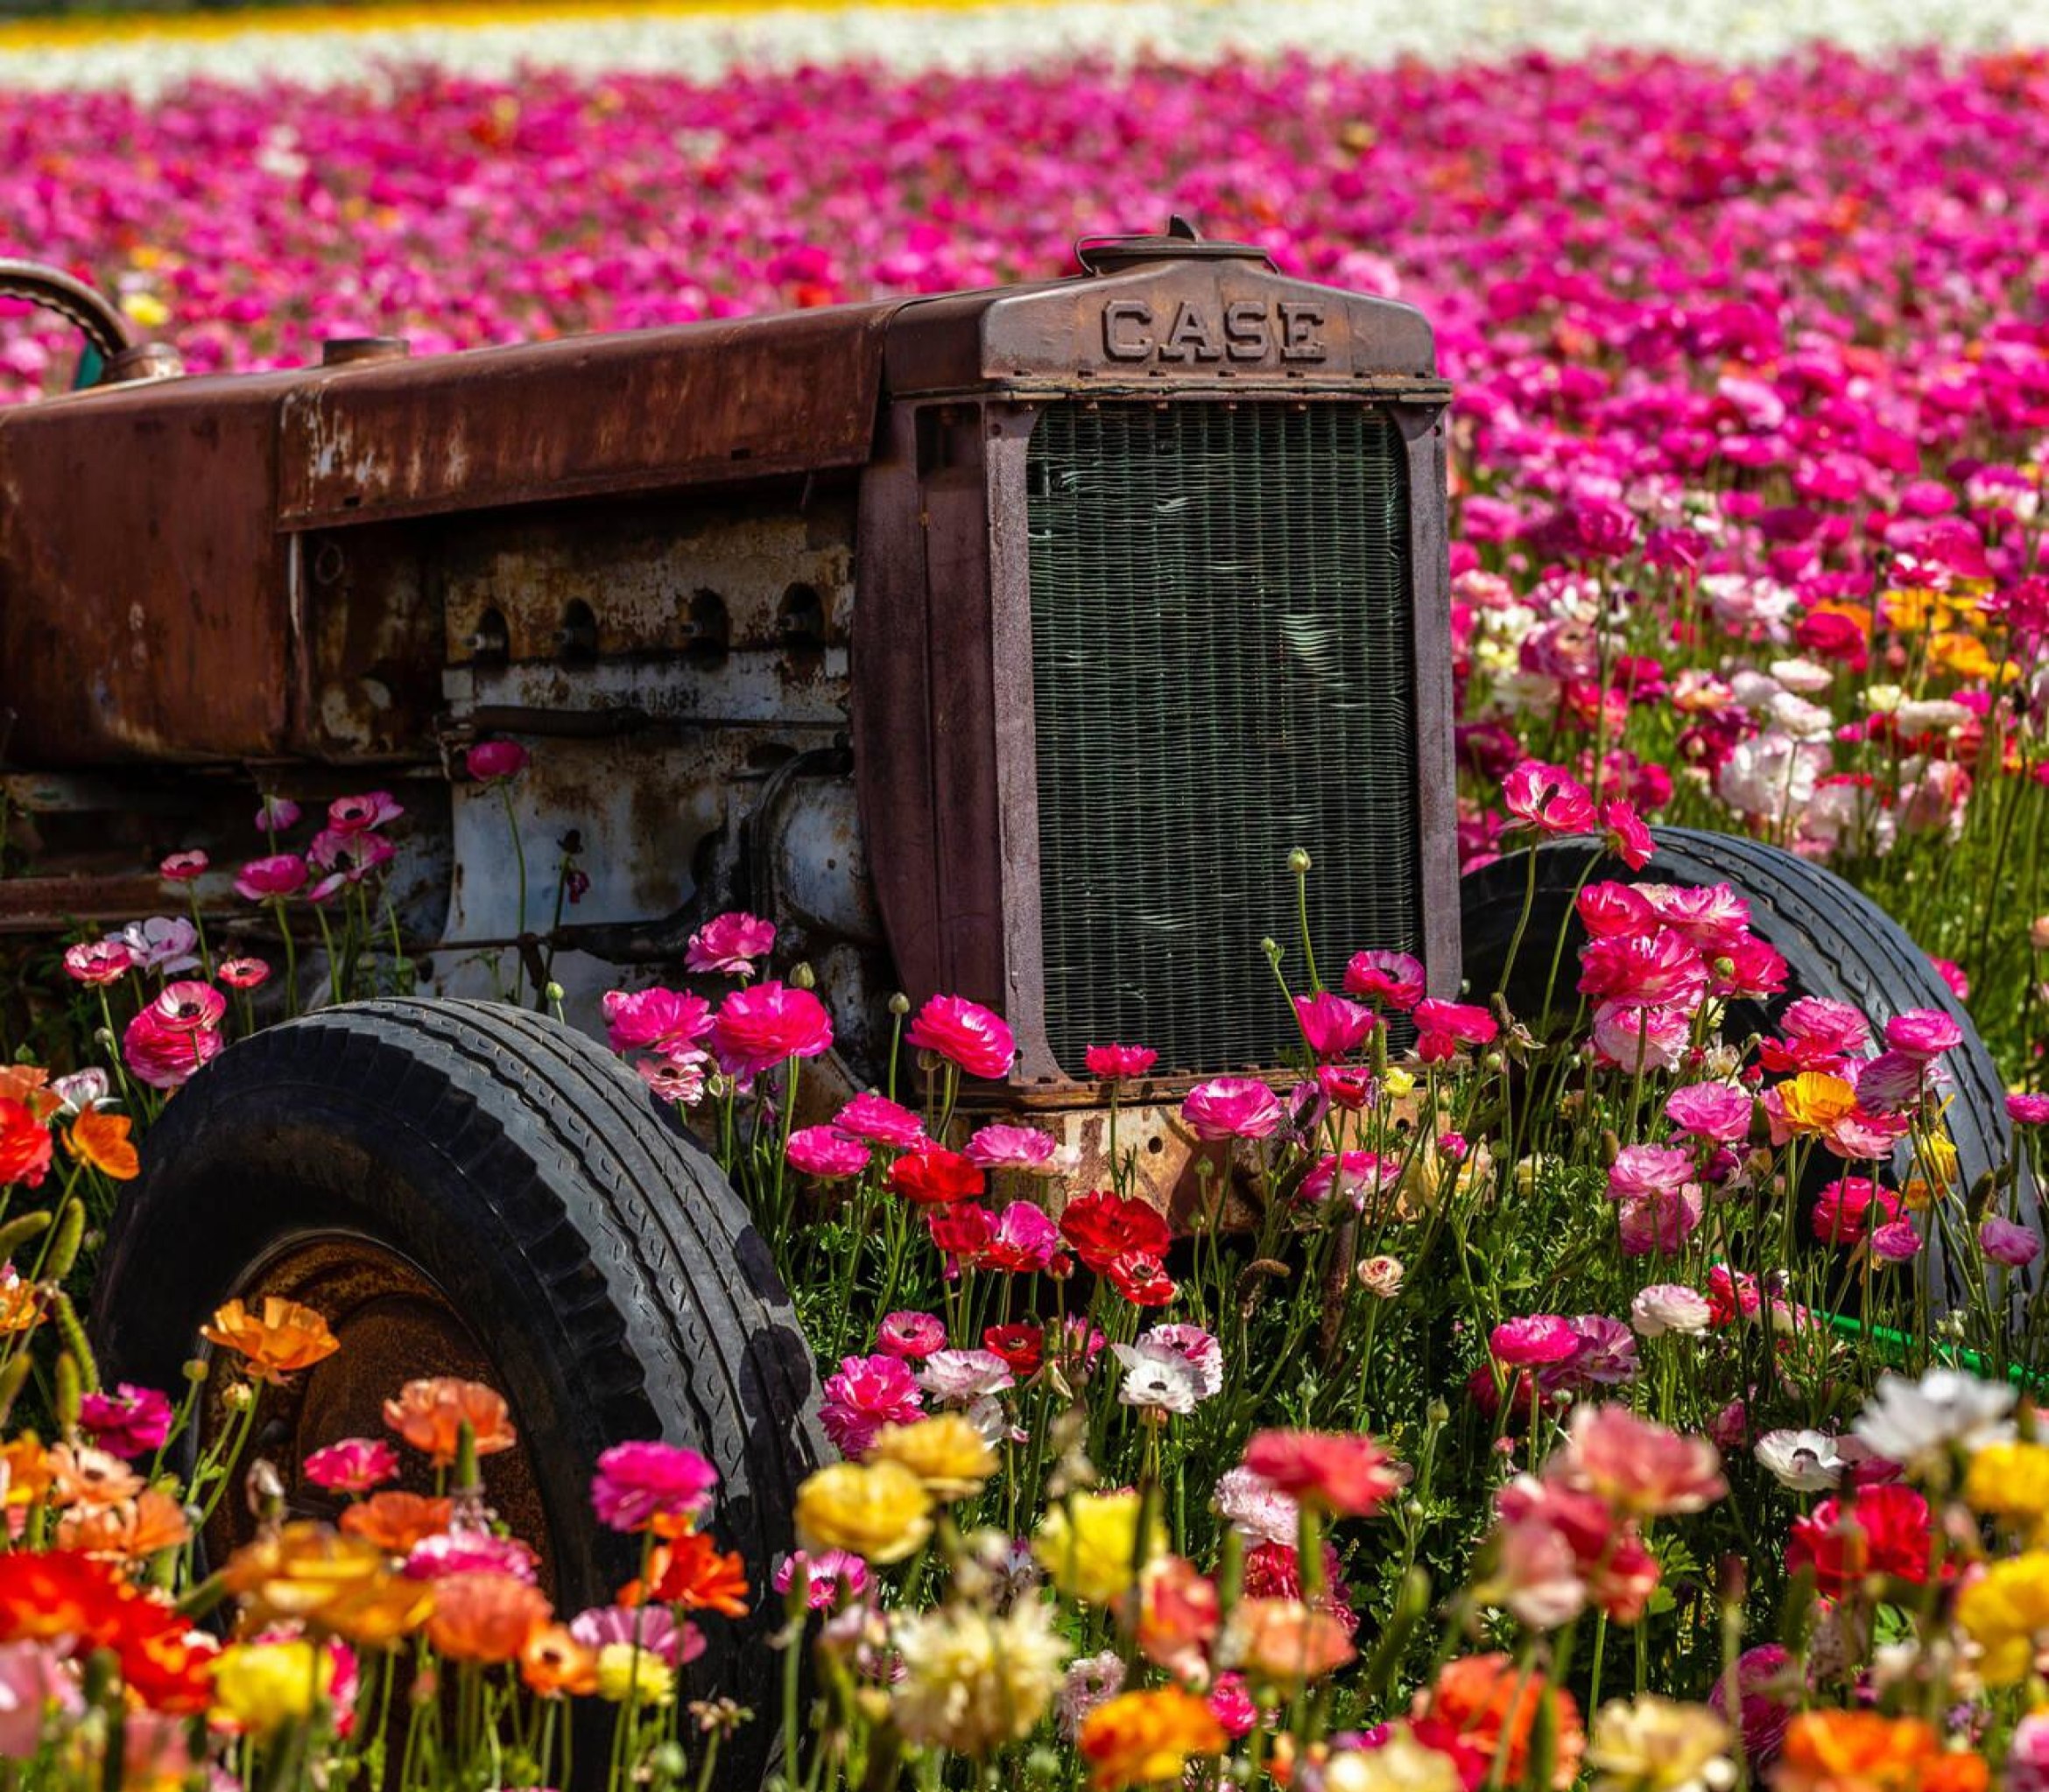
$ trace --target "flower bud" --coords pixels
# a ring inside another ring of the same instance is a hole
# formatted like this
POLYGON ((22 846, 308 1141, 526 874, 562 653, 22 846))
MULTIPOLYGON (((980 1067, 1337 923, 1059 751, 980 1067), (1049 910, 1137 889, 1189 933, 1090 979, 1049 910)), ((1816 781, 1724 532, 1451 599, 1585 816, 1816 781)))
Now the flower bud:
POLYGON ((792 967, 787 979, 792 987, 807 991, 813 990, 816 986, 816 974, 808 962, 800 962, 792 967))
POLYGON ((222 1394, 222 1403, 229 1411, 238 1413, 247 1410, 255 1400, 255 1390, 249 1383, 238 1381, 228 1387, 222 1394))
POLYGON ((205 1360, 194 1358, 187 1360, 182 1367, 183 1376, 190 1383, 203 1384, 209 1374, 209 1366, 205 1360))
POLYGON ((1291 874, 1299 876, 1304 875, 1310 870, 1312 863, 1311 856, 1306 849, 1298 847, 1291 850, 1287 857, 1287 868, 1291 874))
POLYGON ((910 1013, 911 1006, 909 998, 902 992, 891 994, 887 1004, 889 1012, 895 1016, 901 1017, 910 1013))
POLYGON ((551 980, 544 987, 544 997, 549 1003, 558 1005, 565 1000, 567 992, 562 985, 551 980))

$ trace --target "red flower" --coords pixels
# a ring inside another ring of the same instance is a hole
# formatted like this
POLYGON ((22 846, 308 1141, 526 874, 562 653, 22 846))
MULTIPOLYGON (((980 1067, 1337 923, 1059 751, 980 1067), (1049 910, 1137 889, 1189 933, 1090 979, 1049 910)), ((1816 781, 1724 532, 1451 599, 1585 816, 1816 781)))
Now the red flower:
POLYGON ((1254 1433, 1243 1452, 1243 1465, 1299 1503, 1340 1515, 1370 1516, 1405 1484, 1388 1451, 1375 1438, 1363 1434, 1271 1430, 1254 1433))
POLYGON ((1140 1252, 1127 1252, 1111 1260, 1103 1272, 1120 1295, 1137 1307, 1164 1307, 1172 1300, 1179 1290, 1157 1256, 1140 1252))
POLYGON ((1092 1191, 1069 1200, 1060 1214, 1060 1229, 1084 1265, 1100 1274, 1107 1270, 1113 1259, 1134 1252, 1156 1257, 1166 1251, 1172 1237, 1170 1226, 1158 1211, 1142 1199, 1123 1198, 1110 1191, 1092 1191))
POLYGON ((1015 1324, 989 1327, 983 1332, 982 1346, 1003 1360, 1018 1379, 1024 1381, 1038 1371, 1044 1360, 1044 1336, 1041 1328, 1033 1325, 1015 1324))
POLYGON ((1090 1074, 1107 1080, 1131 1079, 1143 1076, 1158 1060, 1158 1051, 1144 1047, 1116 1044, 1088 1046, 1085 1052, 1085 1065, 1090 1074))
POLYGON ((973 1199, 984 1192, 985 1174, 962 1155, 935 1145, 899 1157, 891 1167, 889 1180, 893 1191, 919 1205, 936 1205, 973 1199))
POLYGON ((1931 1546, 1931 1514, 1923 1494, 1902 1483, 1886 1483, 1865 1488, 1847 1499, 1832 1496, 1817 1503, 1812 1513, 1793 1521, 1786 1555, 1789 1574, 1810 1565, 1814 1569, 1817 1591, 1825 1597, 1839 1598, 1868 1575, 1887 1575, 1918 1585, 1927 1581, 1931 1546))
POLYGON ((994 1219, 988 1210, 971 1201, 964 1201, 926 1208, 926 1223, 934 1246, 945 1254, 970 1262, 978 1258, 988 1246, 996 1228, 994 1219))
POLYGON ((39 1186, 53 1159, 52 1135, 24 1101, 0 1097, 0 1185, 22 1182, 32 1187, 39 1186))
POLYGON ((928 1000, 905 1033, 905 1042, 915 1050, 933 1051, 973 1076, 999 1080, 1008 1075, 1016 1053, 1015 1040, 1008 1025, 992 1011, 959 996, 936 995, 928 1000))
POLYGON ((830 1019, 821 1001, 809 991, 771 981, 734 991, 722 1004, 710 1034, 710 1045, 722 1069, 735 1077, 752 1076, 790 1059, 819 1056, 830 1047, 834 1037, 830 1019))

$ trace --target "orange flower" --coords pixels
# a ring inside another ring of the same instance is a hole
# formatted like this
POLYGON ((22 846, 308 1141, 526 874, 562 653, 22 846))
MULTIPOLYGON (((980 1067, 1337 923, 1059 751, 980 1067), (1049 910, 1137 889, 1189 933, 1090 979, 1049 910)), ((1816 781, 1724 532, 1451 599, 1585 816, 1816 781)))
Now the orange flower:
POLYGON ((82 1509, 67 1514, 58 1525, 57 1542, 60 1548, 81 1550, 91 1555, 138 1560, 187 1542, 191 1529, 182 1507, 170 1495, 147 1487, 134 1498, 109 1506, 82 1509))
POLYGON ((1190 1756, 1216 1753, 1229 1746, 1229 1734, 1202 1698, 1176 1685, 1117 1695, 1095 1708, 1082 1721, 1076 1737, 1080 1751, 1090 1766, 1092 1785, 1101 1792, 1116 1792, 1116 1788, 1182 1780, 1190 1756))
POLYGON ((28 1104, 18 1100, 0 1096, 0 1185, 21 1181, 32 1187, 41 1184, 52 1158, 52 1141, 47 1128, 28 1104))
POLYGON ((1802 1713, 1791 1720, 1771 1781, 1774 1792, 1982 1792, 1989 1778, 1985 1761, 1973 1753, 1945 1752, 1933 1726, 1918 1718, 1890 1718, 1874 1711, 1833 1710, 1802 1713))
POLYGON ((1342 1624, 1334 1614, 1289 1599, 1255 1598, 1242 1599, 1232 1611, 1224 1633, 1223 1648, 1228 1660, 1258 1678, 1289 1687, 1319 1678, 1351 1662, 1356 1653, 1342 1624))
POLYGON ((232 1300, 219 1309, 201 1332, 204 1339, 245 1357, 254 1379, 273 1382, 324 1360, 340 1347, 323 1317, 309 1308, 276 1297, 264 1297, 260 1317, 250 1311, 240 1299, 232 1300))
POLYGON ((45 1120, 64 1104, 56 1092, 46 1087, 48 1071, 40 1065, 0 1065, 0 1097, 23 1103, 39 1121, 45 1120))
POLYGON ((475 1453, 480 1457, 510 1450, 518 1441, 503 1397, 484 1384, 446 1376, 417 1380, 405 1384, 398 1399, 384 1402, 384 1423, 439 1466, 451 1465, 456 1459, 461 1426, 467 1422, 474 1431, 475 1453))
POLYGON ((453 1520, 453 1499, 424 1496, 398 1491, 384 1491, 342 1511, 339 1521, 342 1531, 375 1543, 389 1555, 406 1555, 423 1539, 446 1531, 453 1520))
POLYGON ((133 1121, 127 1116, 89 1107, 82 1110, 66 1135, 66 1142, 73 1156, 116 1181, 132 1180, 139 1175, 139 1156, 130 1137, 133 1121))
POLYGON ((45 1496, 53 1479, 47 1456, 34 1431, 25 1432, 0 1445, 0 1485, 4 1486, 5 1504, 11 1507, 29 1507, 45 1496))
POLYGON ((141 1479, 120 1458, 100 1449, 66 1444, 53 1446, 44 1459, 51 1478, 50 1499, 58 1507, 105 1507, 134 1499, 144 1489, 141 1479))
POLYGON ((576 1641, 566 1626, 549 1624, 535 1631, 520 1653, 520 1675, 526 1686, 540 1697, 588 1696, 597 1690, 596 1655, 576 1641))
POLYGON ((11 1335, 34 1329, 46 1316, 45 1297, 38 1283, 23 1281, 11 1265, 0 1266, 0 1335, 11 1335))
POLYGON ((518 1657, 553 1615, 545 1594, 513 1576, 493 1571, 450 1575, 433 1583, 433 1609, 427 1623, 427 1638, 433 1648, 449 1659, 489 1663, 504 1662, 518 1657))
MULTIPOLYGON (((1525 1676, 1505 1654, 1492 1653, 1453 1659, 1442 1667, 1433 1688, 1418 1690, 1413 1706, 1415 1732, 1426 1745, 1481 1764, 1484 1772, 1501 1756, 1500 1778, 1512 1785, 1525 1778, 1531 1738, 1546 1687, 1544 1676, 1532 1672, 1525 1676)), ((1555 1691, 1557 1725, 1554 1785, 1569 1788, 1576 1777, 1586 1741, 1578 1704, 1566 1689, 1555 1691)))
POLYGON ((1855 1088, 1843 1079, 1819 1072, 1802 1072, 1767 1092, 1767 1107, 1774 1143, 1784 1143, 1790 1136, 1823 1135, 1856 1110, 1855 1088))
MULTIPOLYGON (((651 1554, 648 1584, 651 1599, 661 1604, 679 1604, 690 1610, 710 1610, 735 1619, 747 1616, 749 1585, 738 1553, 721 1554, 708 1537, 694 1531, 655 1547, 651 1554)), ((621 1592, 621 1604, 639 1604, 643 1586, 637 1581, 621 1592)))
POLYGON ((113 1637, 121 1627, 123 1602, 135 1597, 113 1565, 75 1551, 12 1551, 0 1555, 0 1641, 71 1636, 96 1642, 113 1637))
POLYGON ((224 1567, 222 1578, 228 1591, 243 1600, 246 1615, 257 1623, 302 1624, 327 1631, 365 1647, 381 1647, 415 1629, 426 1620, 433 1598, 431 1585, 394 1575, 379 1544, 358 1535, 338 1533, 322 1523, 294 1521, 239 1549, 224 1567))

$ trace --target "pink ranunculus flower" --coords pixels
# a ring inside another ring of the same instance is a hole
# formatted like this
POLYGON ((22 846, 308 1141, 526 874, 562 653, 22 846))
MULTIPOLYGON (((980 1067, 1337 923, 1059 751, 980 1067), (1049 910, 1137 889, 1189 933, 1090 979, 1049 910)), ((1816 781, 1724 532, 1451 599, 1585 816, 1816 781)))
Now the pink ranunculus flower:
POLYGON ((687 1620, 679 1625, 668 1606, 644 1603, 637 1606, 618 1605, 589 1608, 577 1614, 570 1622, 571 1636, 588 1648, 595 1651, 620 1643, 643 1649, 672 1668, 685 1665, 701 1655, 707 1645, 702 1631, 687 1620))
POLYGON ((158 917, 129 924, 114 937, 129 950, 138 968, 168 977, 195 967, 201 963, 198 950, 198 931, 194 920, 182 917, 158 917))
POLYGON ((1622 1001, 1602 1001, 1595 1010, 1592 1030, 1593 1043, 1603 1060, 1630 1072, 1674 1071, 1681 1062, 1691 1042, 1692 1021, 1686 1011, 1670 1007, 1634 1005, 1622 1001))
POLYGON ((1568 1422, 1567 1442, 1546 1473, 1564 1485, 1596 1493, 1623 1511, 1646 1517, 1665 1516, 1702 1510, 1728 1493, 1718 1452, 1712 1442, 1687 1436, 1640 1417, 1619 1404, 1598 1403, 1575 1407, 1568 1422))
POLYGON ((138 966, 138 959, 125 944, 116 938, 72 945, 67 949, 62 959, 67 973, 75 980, 88 986, 104 986, 116 981, 138 966))
POLYGON ((1869 1236, 1872 1257, 1880 1263, 1895 1264, 1910 1261, 1920 1252, 1922 1240, 1910 1220, 1903 1219, 1889 1221, 1874 1228, 1869 1236))
POLYGON ((792 1059, 820 1056, 832 1046, 833 1032, 829 1014, 813 993, 771 980, 734 990, 719 1007, 709 1037, 711 1048, 722 1070, 730 1075, 748 1078, 792 1059))
POLYGON ((827 1436, 846 1458, 863 1455, 884 1425, 914 1423, 923 1414, 923 1397, 916 1378, 903 1359, 885 1352, 870 1355, 843 1358, 838 1371, 824 1381, 820 1420, 827 1436))
POLYGON ((1144 1076, 1158 1060, 1158 1051, 1142 1046, 1111 1044, 1088 1046, 1084 1056, 1085 1066, 1091 1075, 1105 1080, 1131 1080, 1144 1076))
POLYGON ((166 1090, 180 1086, 222 1050, 225 1043, 218 1029, 227 999, 206 984, 188 981, 172 983, 129 1022, 123 1037, 123 1056, 130 1072, 150 1087, 166 1090))
POLYGON ((1632 870, 1641 870, 1654 855, 1655 843, 1650 830, 1629 802, 1616 799, 1603 805, 1601 812, 1606 846, 1632 870))
POLYGON ((1747 1139, 1755 1106, 1754 1099, 1747 1091, 1722 1083, 1694 1083, 1674 1089, 1665 1100, 1665 1113, 1681 1133, 1731 1145, 1747 1139))
POLYGON ((1034 1273, 1046 1268, 1061 1247, 1061 1236, 1055 1222, 1038 1205, 1024 1200, 1009 1203, 996 1218, 992 1230, 977 1254, 976 1267, 1003 1273, 1020 1274, 1034 1273))
POLYGON ((258 903, 285 900, 305 887, 309 875, 306 861, 299 854, 286 853, 271 855, 244 863, 235 880, 234 889, 247 900, 258 903))
POLYGON ((1915 1009, 1898 1015, 1885 1023, 1885 1036, 1888 1044, 1896 1051, 1911 1058, 1929 1060, 1954 1050, 1962 1043, 1965 1030, 1951 1016, 1938 1010, 1915 1009))
POLYGON ((1609 1170, 1607 1194, 1613 1200, 1644 1198, 1657 1194, 1680 1191, 1695 1180, 1697 1172, 1693 1154, 1679 1148, 1655 1145, 1634 1145, 1622 1148, 1609 1170))
POLYGON ((1484 1007, 1427 998, 1419 1002, 1412 1012, 1419 1034, 1415 1051, 1424 1063, 1440 1063, 1454 1057, 1461 1046, 1482 1046, 1493 1041, 1499 1030, 1495 1016, 1484 1007))
POLYGON ((1370 1039, 1379 1020, 1372 1009, 1325 990, 1308 996, 1297 996, 1292 999, 1300 1029, 1313 1055, 1320 1059, 1340 1058, 1356 1051, 1370 1039))
POLYGON ((1405 952, 1370 949, 1355 954, 1348 962, 1343 978, 1345 991, 1378 1007, 1406 1013, 1423 999, 1426 990, 1426 968, 1419 959, 1405 952))
POLYGON ((2049 1125, 2049 1094, 2028 1093, 2017 1093, 2008 1095, 2006 1101, 2007 1114, 2015 1123, 2032 1126, 2049 1125))
POLYGON ((1566 1318, 1556 1315, 1537 1314, 1510 1319, 1494 1326, 1489 1339, 1489 1351, 1499 1362, 1513 1367, 1527 1367, 1560 1363, 1576 1353, 1580 1340, 1566 1318))
POLYGON ((287 830, 298 823, 301 817, 300 806, 290 798, 266 795, 262 800, 252 824, 257 832, 271 834, 287 830))
POLYGON ((1373 1196, 1398 1180, 1403 1164, 1398 1157, 1384 1157, 1370 1151, 1352 1150, 1343 1152, 1341 1163, 1336 1154, 1327 1154, 1305 1175, 1299 1188, 1299 1198, 1306 1203, 1320 1204, 1338 1193, 1355 1208, 1363 1209, 1373 1196))
POLYGON ((1906 1113, 1918 1106, 1930 1084, 1932 1060, 1890 1048, 1872 1058, 1848 1066, 1853 1074, 1858 1106, 1870 1114, 1896 1114, 1906 1113))
POLYGON ((1704 955, 1724 952, 1742 944, 1749 931, 1750 903, 1729 883, 1687 887, 1644 882, 1631 886, 1650 906, 1662 926, 1704 955))
POLYGON ((1586 787, 1562 768, 1533 759, 1524 761, 1508 772, 1502 784, 1504 805, 1514 819, 1546 834, 1561 835, 1594 832, 1598 818, 1592 797, 1586 787))
POLYGON ((1679 1008, 1689 1012, 1697 1008, 1708 991, 1708 973, 1700 952, 1672 930, 1662 928, 1648 935, 1621 935, 1590 940, 1581 953, 1578 989, 1601 1002, 1679 1008))
POLYGON ((1058 1146, 1052 1135, 1037 1128, 991 1124, 977 1130, 969 1139, 962 1153, 969 1161, 985 1170, 1010 1170, 1036 1175, 1056 1174, 1058 1146))
POLYGON ((695 1451, 657 1441, 622 1443, 600 1455, 591 1489, 592 1507, 600 1522, 613 1529, 628 1533, 645 1530, 656 1518, 692 1519, 703 1515, 718 1482, 718 1474, 711 1464, 695 1451))
POLYGON ((240 957, 222 961, 217 969, 218 980, 234 988, 246 990, 256 988, 266 981, 271 973, 270 965, 256 958, 240 957))
POLYGON ((1182 1105, 1182 1114, 1199 1138, 1209 1141, 1266 1138, 1277 1131, 1285 1115, 1280 1100, 1267 1085, 1255 1079, 1222 1076, 1191 1088, 1182 1105))
POLYGON ((878 1351, 892 1356, 921 1361, 947 1346, 946 1325, 936 1316, 926 1312, 901 1311, 887 1314, 878 1325, 877 1342, 878 1351))
POLYGON ((2003 1792, 2049 1792, 2049 1711, 2037 1711, 2022 1718, 2016 1725, 2010 1739, 2003 1780, 2003 1792))
POLYGON ((694 1107, 703 1097, 710 1060, 705 1052, 694 1051, 668 1051, 656 1056, 640 1058, 631 1066, 657 1099, 679 1107, 694 1107))
POLYGON ((923 1122, 916 1114, 880 1094, 868 1091, 853 1098, 842 1107, 833 1123, 841 1130, 868 1142, 910 1150, 927 1142, 923 1122))
POLYGON ((943 1406, 967 1407, 982 1397, 1004 1391, 1015 1385, 1015 1374, 1001 1356, 987 1349, 942 1348, 926 1358, 916 1377, 920 1388, 943 1406))
POLYGON ((960 996, 933 995, 924 1005, 905 1032, 905 1043, 914 1050, 933 1052, 972 1076, 997 1081, 1008 1076, 1016 1056, 1015 1039, 1008 1024, 992 1010, 960 996))
POLYGON ((517 1537, 498 1535, 477 1528, 440 1534, 423 1538, 407 1555, 402 1572, 413 1580, 440 1580, 454 1575, 482 1572, 505 1575, 531 1585, 538 1584, 538 1558, 533 1550, 517 1537))
POLYGON ((338 834, 355 834, 387 825, 403 816, 406 812, 390 791, 376 791, 365 793, 338 798, 331 801, 327 812, 327 831, 338 834))
POLYGON ((19 1641, 0 1645, 0 1757, 17 1763, 32 1760, 44 1745, 70 1733, 84 1710, 84 1699, 76 1677, 60 1653, 63 1642, 55 1641, 19 1641))
POLYGON ((2032 1262, 2042 1253, 2042 1240, 2034 1231, 1995 1214, 1989 1214, 1982 1221, 1977 1235, 1980 1250, 1991 1261, 2011 1267, 2024 1267, 2032 1262))
POLYGON ((188 849, 172 853, 161 861, 158 867, 160 877, 171 882, 189 882, 203 875, 209 868, 210 861, 208 854, 201 849, 188 849))
POLYGON ((755 960, 764 957, 772 950, 777 932, 772 923, 741 911, 731 911, 715 917, 690 935, 686 949, 686 968, 694 973, 751 974, 755 960))
POLYGON ((1780 1020, 1780 1030, 1787 1039, 1799 1042, 1821 1056, 1843 1057, 1861 1051, 1869 1042, 1869 1025, 1862 1013, 1849 1003, 1825 997, 1803 997, 1790 1004, 1780 1020))
POLYGON ((1625 1256, 1675 1255, 1700 1225, 1704 1211, 1704 1199, 1698 1189, 1690 1185, 1683 1191, 1669 1191, 1620 1201, 1617 1210, 1619 1245, 1625 1256))
POLYGON ((173 1423, 173 1409, 166 1395, 157 1390, 122 1381, 112 1394, 99 1390, 85 1394, 81 1400, 80 1423, 97 1447, 126 1459, 152 1453, 163 1446, 173 1423))
POLYGON ((609 1044, 613 1051, 623 1053, 638 1050, 667 1052, 695 1047, 710 1033, 714 1022, 708 1001, 693 993, 675 991, 658 987, 639 991, 608 991, 601 1003, 607 1021, 609 1044))
POLYGON ((797 1129, 791 1134, 786 1147, 787 1160, 796 1170, 821 1179, 840 1179, 858 1175, 871 1161, 871 1147, 832 1125, 819 1125, 797 1129))
POLYGON ((526 749, 515 741, 499 740, 477 743, 469 748, 465 756, 466 768, 471 778, 484 784, 503 782, 518 775, 529 763, 530 756, 526 749))
POLYGON ((1851 1245, 1862 1242, 1874 1224, 1884 1224, 1898 1216, 1898 1198, 1892 1191, 1884 1189, 1868 1177, 1853 1176, 1834 1179, 1819 1190, 1810 1217, 1815 1235, 1825 1243, 1851 1245))
POLYGON ((1574 898, 1575 911, 1590 938, 1600 938, 1650 934, 1659 924, 1651 904, 1630 885, 1612 882, 1586 884, 1574 898))
POLYGON ((834 1548, 813 1556, 802 1550, 793 1551, 778 1564, 771 1579, 777 1592, 786 1595, 798 1572, 806 1578, 806 1604, 811 1611, 831 1612, 861 1598, 869 1585, 870 1571, 863 1557, 834 1548))
POLYGON ((306 1481, 330 1492, 354 1494, 364 1493, 397 1478, 401 1463, 396 1449, 384 1439, 349 1437, 311 1453, 304 1460, 303 1470, 306 1481))

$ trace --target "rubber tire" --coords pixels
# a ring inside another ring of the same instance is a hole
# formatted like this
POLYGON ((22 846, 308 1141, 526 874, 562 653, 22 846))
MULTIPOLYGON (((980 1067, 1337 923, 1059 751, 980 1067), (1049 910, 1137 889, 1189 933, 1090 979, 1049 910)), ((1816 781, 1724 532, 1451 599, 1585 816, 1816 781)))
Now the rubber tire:
MULTIPOLYGON (((1586 936, 1571 907, 1581 878, 1653 881, 1690 887, 1728 882, 1750 900, 1751 931, 1785 957, 1787 989, 1768 1001, 1731 1003, 1725 1031, 1732 1039, 1771 1030, 1783 1008, 1803 994, 1851 1001, 1877 1026, 1908 1008, 1939 1008, 1962 1026, 1964 1041, 1943 1060, 1954 1090, 1947 1117, 1965 1187, 2007 1162, 2011 1143, 2003 1079, 1968 1016, 1926 955, 1883 909, 1837 875, 1785 850, 1741 837, 1700 830, 1659 827, 1655 855, 1643 872, 1633 872, 1583 839, 1546 842, 1537 847, 1537 897, 1507 996, 1511 1011, 1537 1028, 1560 925, 1568 931, 1553 1003, 1569 1017, 1576 1002, 1576 954, 1586 936)), ((1492 995, 1524 903, 1530 867, 1518 852, 1470 872, 1461 881, 1464 976, 1475 1001, 1492 995)), ((2038 1231, 2041 1223, 2033 1190, 2019 1191, 2020 1218, 2038 1231)))
MULTIPOLYGON (((712 1526, 722 1546, 742 1553, 756 1600, 749 1620, 707 1620, 708 1647, 690 1680, 770 1714, 777 1698, 766 1637, 780 1620, 769 1575, 791 1541, 796 1483, 828 1452, 819 1427, 813 1363, 766 1246, 717 1166, 657 1110, 641 1081, 593 1042, 553 1022, 499 1003, 395 999, 338 1006, 262 1031, 222 1053, 173 1100, 144 1151, 144 1170, 116 1219, 94 1304, 99 1352, 107 1374, 174 1390, 204 1319, 264 1258, 297 1234, 345 1226, 382 1241, 427 1271, 478 1334, 534 1454, 560 1610, 605 1603, 637 1569, 637 1540, 603 1530, 591 1516, 588 1493, 596 1455, 612 1443, 658 1437, 704 1451, 722 1477, 712 1526)), ((776 1726, 761 1715, 728 1746, 722 1783, 758 1783, 776 1726)))

